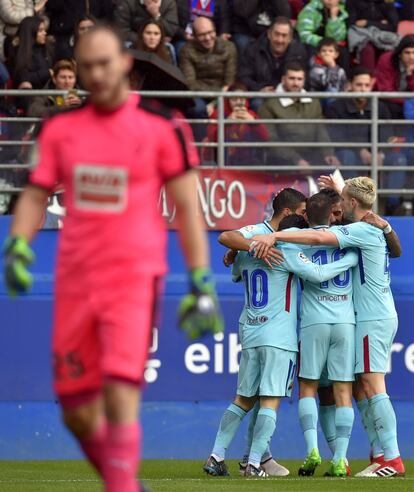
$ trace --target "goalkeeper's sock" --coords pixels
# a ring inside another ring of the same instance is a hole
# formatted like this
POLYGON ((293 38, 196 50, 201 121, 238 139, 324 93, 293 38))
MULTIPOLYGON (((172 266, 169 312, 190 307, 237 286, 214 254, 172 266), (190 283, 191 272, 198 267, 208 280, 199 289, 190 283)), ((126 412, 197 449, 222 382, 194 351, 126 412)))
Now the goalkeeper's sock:
POLYGON ((318 449, 317 427, 318 415, 317 407, 315 398, 310 397, 300 398, 298 406, 299 416, 301 427, 303 432, 307 447, 307 455, 314 449, 318 449))
POLYGON ((375 426, 381 446, 384 451, 384 459, 387 461, 399 457, 400 455, 397 439, 397 424, 394 410, 388 395, 384 393, 376 395, 369 399, 369 405, 374 418, 375 426))
POLYGON ((336 463, 341 459, 345 460, 349 444, 350 437, 354 421, 354 411, 352 407, 347 407, 343 406, 336 409, 335 416, 336 435, 335 448, 335 453, 333 458, 333 462, 336 463))
POLYGON ((103 472, 103 451, 106 443, 107 437, 107 422, 105 418, 103 418, 97 429, 91 434, 79 440, 80 445, 89 462, 93 465, 101 476, 103 472))
POLYGON ((253 439, 248 462, 257 468, 259 468, 264 454, 270 442, 276 427, 276 423, 277 415, 275 410, 270 408, 260 408, 257 418, 254 430, 253 439))
POLYGON ((333 456, 335 452, 335 444, 336 434, 335 419, 336 405, 319 405, 319 419, 322 430, 328 445, 333 456))
POLYGON ((212 455, 217 461, 221 461, 225 459, 225 454, 227 449, 237 432, 242 420, 245 416, 247 412, 240 407, 232 403, 229 406, 224 413, 221 420, 220 425, 213 448, 212 455))
POLYGON ((106 487, 105 492, 138 492, 139 488, 136 478, 139 456, 139 447, 141 439, 140 424, 136 422, 131 424, 122 424, 108 423, 108 431, 105 449, 105 458, 103 462, 103 473, 106 487))
POLYGON ((368 436, 373 457, 376 457, 384 454, 377 432, 375 429, 374 418, 367 399, 362 399, 364 400, 357 401, 357 406, 360 413, 363 426, 368 436))

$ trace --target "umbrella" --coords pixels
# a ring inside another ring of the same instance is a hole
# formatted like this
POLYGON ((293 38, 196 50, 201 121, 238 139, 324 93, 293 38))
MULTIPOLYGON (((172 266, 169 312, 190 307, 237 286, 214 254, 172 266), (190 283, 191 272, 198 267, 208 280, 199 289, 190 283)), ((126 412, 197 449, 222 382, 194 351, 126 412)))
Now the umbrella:
MULTIPOLYGON (((174 91, 188 91, 188 86, 185 77, 179 68, 163 60, 155 54, 137 50, 129 50, 134 59, 134 66, 133 70, 140 76, 140 90, 174 91)), ((194 106, 194 100, 191 98, 157 98, 163 103, 171 107, 174 107, 184 111, 194 106)))

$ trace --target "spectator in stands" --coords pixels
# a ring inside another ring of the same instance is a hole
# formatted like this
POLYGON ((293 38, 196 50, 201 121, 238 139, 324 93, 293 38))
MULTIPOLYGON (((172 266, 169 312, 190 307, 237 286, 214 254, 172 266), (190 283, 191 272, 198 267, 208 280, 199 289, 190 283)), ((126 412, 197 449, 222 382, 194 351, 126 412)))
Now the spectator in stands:
POLYGON ((153 20, 149 20, 144 23, 140 30, 138 40, 136 47, 138 50, 156 54, 160 58, 169 63, 172 63, 173 59, 170 50, 167 48, 165 40, 165 33, 162 24, 153 20))
POLYGON ((72 37, 70 41, 71 54, 70 58, 74 58, 74 47, 79 37, 90 29, 97 24, 98 20, 94 16, 90 14, 86 14, 80 18, 75 27, 74 35, 72 37))
POLYGON ((344 69, 337 65, 337 60, 339 56, 339 48, 337 42, 331 38, 324 38, 319 44, 317 54, 311 59, 309 77, 309 87, 310 91, 335 92, 340 92, 345 90, 347 83, 347 77, 344 69))
POLYGON ((12 39, 16 36, 20 22, 26 17, 33 16, 41 12, 48 0, 22 0, 18 1, 14 0, 0 0, 0 61, 5 61, 11 49, 12 39))
POLYGON ((299 14, 296 26, 301 42, 307 46, 310 55, 315 54, 318 45, 322 39, 328 37, 337 41, 340 51, 339 65, 348 71, 349 67, 349 54, 346 46, 347 26, 347 22, 348 14, 343 0, 311 0, 302 10, 299 14))
POLYGON ((66 95, 50 96, 41 96, 35 97, 28 110, 28 116, 44 118, 63 110, 80 106, 82 101, 77 92, 76 86, 77 82, 77 76, 76 63, 71 60, 60 60, 53 67, 51 79, 44 88, 47 90, 54 90, 65 91, 66 95))
POLYGON ((26 17, 20 24, 17 36, 15 39, 15 53, 13 67, 13 79, 15 87, 27 89, 42 89, 48 81, 50 77, 50 69, 52 68, 54 56, 53 45, 47 39, 46 23, 41 17, 26 17))
MULTIPOLYGON (((329 119, 348 119, 352 120, 363 119, 371 120, 372 112, 372 107, 371 100, 366 98, 345 99, 341 98, 329 103, 325 109, 325 116, 329 119)), ((362 143, 371 141, 371 125, 366 125, 331 124, 328 126, 332 141, 341 142, 349 142, 362 143)), ((350 80, 350 92, 372 92, 375 81, 370 70, 362 66, 358 66, 353 69, 350 80)), ((340 149, 335 152, 343 165, 372 165, 372 157, 370 148, 364 148, 362 149, 340 149)), ((382 101, 379 104, 379 119, 390 119, 391 115, 386 105, 382 101)), ((381 125, 381 141, 387 140, 391 135, 389 131, 389 127, 381 125)), ((379 163, 381 165, 384 157, 380 154, 379 163)))
POLYGON ((340 163, 329 146, 318 148, 295 147, 295 144, 308 142, 317 143, 329 143, 329 136, 323 124, 300 124, 301 120, 312 119, 323 119, 322 109, 318 100, 314 100, 306 95, 305 86, 305 69, 295 61, 287 64, 281 82, 276 89, 276 93, 289 92, 297 92, 305 94, 300 98, 283 97, 267 99, 259 109, 258 113, 261 118, 282 120, 287 119, 293 119, 299 122, 295 124, 267 124, 271 142, 291 142, 292 146, 274 148, 270 150, 269 162, 278 165, 297 165, 301 167, 308 167, 313 164, 317 165, 326 164, 337 167, 340 163))
MULTIPOLYGON (((241 97, 233 97, 225 100, 225 119, 236 120, 240 123, 228 124, 225 128, 225 142, 263 142, 268 140, 269 135, 266 127, 262 124, 246 124, 246 122, 254 120, 258 118, 256 113, 249 108, 248 99, 241 97)), ((226 149, 226 165, 242 165, 263 164, 263 149, 230 147, 226 149)), ((207 141, 217 143, 217 137, 218 129, 216 124, 208 125, 207 134, 207 141)), ((228 88, 228 92, 246 92, 247 88, 239 82, 236 82, 228 88)), ((209 152, 214 149, 205 149, 203 160, 216 160, 208 156, 209 152)), ((212 119, 218 119, 218 112, 216 109, 211 116, 212 119)))
MULTIPOLYGON (((238 79, 251 91, 273 92, 280 82, 287 63, 294 61, 301 63, 305 65, 307 58, 306 50, 300 43, 293 39, 293 28, 289 19, 285 17, 277 17, 269 27, 266 34, 263 34, 258 40, 248 47, 245 54, 240 60, 238 79)), ((263 101, 261 100, 252 102, 252 108, 257 109, 263 101)))
POLYGON ((350 50, 354 51, 354 44, 357 48, 357 52, 359 63, 373 71, 380 55, 384 50, 393 49, 398 40, 395 36, 389 34, 385 36, 383 32, 396 32, 399 20, 397 11, 393 1, 387 0, 347 0, 347 7, 349 15, 349 24, 351 27, 349 33, 350 50), (355 43, 351 41, 356 31, 358 36, 355 43))
MULTIPOLYGON (((193 23, 194 41, 188 41, 181 51, 180 56, 180 66, 187 80, 190 89, 194 91, 212 90, 214 91, 227 90, 228 86, 235 81, 237 62, 237 52, 233 43, 217 37, 214 23, 211 19, 204 17, 199 17, 193 23)), ((191 110, 192 117, 207 117, 206 111, 211 114, 215 108, 210 104, 207 106, 207 102, 199 98, 195 109, 191 110)))
POLYGON ((66 59, 71 57, 72 53, 70 42, 75 32, 75 28, 79 20, 87 14, 90 14, 99 19, 111 19, 114 4, 112 0, 47 0, 46 5, 46 13, 50 19, 50 26, 49 33, 55 37, 56 43, 56 55, 57 59, 66 59))
POLYGON ((115 22, 123 33, 125 38, 125 41, 131 45, 135 46, 138 40, 138 34, 144 22, 150 20, 155 20, 162 24, 168 38, 173 38, 178 29, 178 24, 177 5, 175 0, 118 0, 116 4, 114 15, 115 22))
MULTIPOLYGON (((389 52, 382 54, 379 60, 376 71, 376 87, 378 91, 385 92, 410 92, 414 91, 414 35, 408 35, 402 38, 398 46, 393 52, 389 52)), ((393 118, 399 119, 403 118, 403 99, 387 99, 386 103, 391 112, 393 118)))
POLYGON ((223 20, 223 15, 228 19, 226 23, 225 19, 221 28, 221 32, 232 34, 232 38, 238 49, 240 59, 250 44, 254 42, 258 37, 266 32, 276 17, 283 17, 290 18, 292 13, 290 3, 286 0, 222 0, 220 10, 220 16, 223 20))

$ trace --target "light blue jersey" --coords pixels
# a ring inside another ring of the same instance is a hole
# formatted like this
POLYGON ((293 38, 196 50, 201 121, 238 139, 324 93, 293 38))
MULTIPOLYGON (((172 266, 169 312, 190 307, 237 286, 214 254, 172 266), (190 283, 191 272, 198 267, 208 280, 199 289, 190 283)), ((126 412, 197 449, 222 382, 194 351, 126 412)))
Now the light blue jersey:
MULTIPOLYGON (((307 282, 302 283, 303 287, 301 303, 301 327, 320 324, 355 324, 355 313, 353 299, 352 270, 346 270, 330 280, 319 283, 307 282)), ((325 265, 336 261, 342 258, 347 251, 334 247, 319 246, 304 246, 303 251, 312 262, 319 265, 325 265)), ((325 226, 317 226, 308 230, 330 230, 325 226)))
MULTIPOLYGON (((298 246, 281 242, 278 246, 284 254, 284 263, 271 269, 262 260, 255 258, 247 252, 239 252, 233 267, 233 278, 241 278, 244 283, 245 291, 245 304, 241 319, 244 323, 241 342, 243 349, 264 346, 271 346, 290 351, 297 351, 297 280, 294 274, 300 274, 302 279, 315 282, 323 282, 338 275, 358 262, 357 255, 351 252, 341 259, 333 263, 324 265, 318 265, 311 262, 298 246)), ((274 232, 267 223, 262 223, 255 226, 249 226, 240 230, 244 237, 251 238, 258 234, 274 232)))
POLYGON ((369 224, 362 222, 357 222, 346 226, 334 227, 328 229, 335 234, 338 240, 340 248, 355 247, 359 248, 359 263, 353 270, 354 303, 357 322, 389 319, 397 317, 390 285, 389 255, 383 231, 369 224))

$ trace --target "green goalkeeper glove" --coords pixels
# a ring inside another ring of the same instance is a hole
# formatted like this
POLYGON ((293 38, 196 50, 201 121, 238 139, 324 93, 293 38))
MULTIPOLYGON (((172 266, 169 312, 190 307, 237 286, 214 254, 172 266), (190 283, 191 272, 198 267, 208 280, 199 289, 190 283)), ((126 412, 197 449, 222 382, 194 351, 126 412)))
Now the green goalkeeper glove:
POLYGON ((4 271, 5 281, 9 295, 14 296, 19 293, 26 293, 31 288, 33 281, 33 275, 28 271, 27 266, 34 262, 35 256, 26 239, 20 236, 14 236, 6 239, 3 249, 4 257, 4 271))
POLYGON ((189 338, 193 340, 207 334, 215 334, 223 332, 224 328, 223 320, 220 312, 214 285, 211 275, 211 271, 206 268, 197 268, 191 271, 191 293, 186 295, 182 301, 179 308, 179 323, 182 330, 186 332, 189 338))

